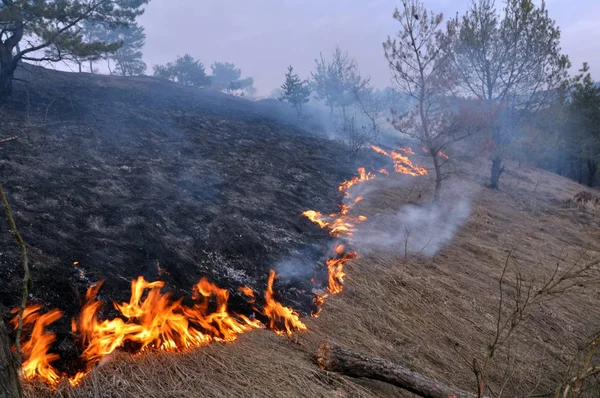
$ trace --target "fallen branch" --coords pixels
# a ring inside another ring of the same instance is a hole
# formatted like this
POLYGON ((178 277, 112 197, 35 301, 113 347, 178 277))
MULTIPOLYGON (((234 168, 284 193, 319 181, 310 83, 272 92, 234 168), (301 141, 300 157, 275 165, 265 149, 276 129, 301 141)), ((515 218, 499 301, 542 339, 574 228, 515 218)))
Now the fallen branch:
POLYGON ((325 370, 337 372, 353 377, 362 377, 382 381, 396 386, 425 398, 477 398, 476 394, 442 384, 437 381, 410 370, 402 366, 377 357, 369 357, 334 345, 324 344, 317 350, 316 359, 318 366, 325 370))
POLYGON ((21 300, 18 317, 18 325, 16 331, 16 354, 17 366, 20 366, 22 359, 22 351, 20 341, 21 334, 23 329, 23 315, 26 305, 27 299, 32 283, 28 263, 28 259, 26 247, 24 242, 16 227, 16 224, 12 215, 6 195, 1 184, 0 185, 0 195, 9 224, 12 233, 21 251, 21 258, 24 271, 21 300))
POLYGON ((8 138, 2 139, 0 139, 0 143, 4 143, 15 140, 19 138, 18 136, 13 136, 8 138))

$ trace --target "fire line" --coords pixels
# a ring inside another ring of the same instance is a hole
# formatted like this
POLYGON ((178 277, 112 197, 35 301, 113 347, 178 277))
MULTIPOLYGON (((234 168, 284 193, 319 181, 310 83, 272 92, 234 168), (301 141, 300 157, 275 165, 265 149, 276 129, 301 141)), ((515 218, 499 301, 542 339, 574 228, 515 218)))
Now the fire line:
MULTIPOLYGON (((235 341, 239 335, 254 329, 267 327, 280 335, 290 335, 295 331, 306 331, 307 327, 300 319, 299 314, 291 308, 284 306, 274 298, 273 287, 277 274, 271 269, 264 296, 265 300, 262 310, 252 307, 268 319, 267 325, 243 315, 230 312, 227 307, 230 291, 219 287, 203 277, 192 289, 193 306, 189 306, 161 291, 165 284, 161 281, 148 282, 141 276, 131 282, 131 294, 129 302, 112 303, 120 316, 112 319, 100 320, 99 315, 104 303, 97 298, 102 282, 90 286, 86 294, 86 300, 78 317, 72 319, 72 332, 79 337, 82 348, 81 358, 85 364, 85 369, 74 375, 62 374, 51 364, 59 359, 59 355, 51 352, 51 346, 56 340, 56 334, 45 330, 64 315, 56 308, 42 314, 40 305, 28 305, 24 312, 23 319, 24 330, 29 331, 29 339, 23 338, 22 347, 24 358, 22 366, 22 377, 27 380, 38 379, 55 388, 65 379, 73 386, 77 385, 102 359, 127 343, 140 352, 152 349, 178 351, 202 346, 214 341, 229 342, 235 341)), ((350 216, 349 211, 364 198, 359 195, 348 204, 341 204, 338 212, 326 215, 314 210, 307 210, 302 214, 321 228, 328 229, 331 236, 335 238, 332 251, 326 263, 328 273, 326 293, 313 296, 315 308, 310 315, 317 317, 327 296, 342 293, 345 275, 343 267, 346 262, 358 258, 358 253, 348 249, 356 225, 367 220, 365 216, 350 216)), ((391 158, 396 172, 413 176, 427 175, 426 169, 414 165, 405 155, 414 154, 411 148, 400 148, 396 151, 389 151, 373 146, 374 151, 391 158)), ((340 184, 338 189, 347 199, 350 195, 349 189, 353 186, 376 178, 376 174, 359 167, 357 176, 340 184)), ((247 297, 248 303, 255 304, 256 298, 253 290, 246 286, 241 286, 237 290, 247 297)), ((18 321, 18 307, 11 322, 16 329, 18 321)), ((380 175, 389 176, 387 169, 380 169, 380 175)))

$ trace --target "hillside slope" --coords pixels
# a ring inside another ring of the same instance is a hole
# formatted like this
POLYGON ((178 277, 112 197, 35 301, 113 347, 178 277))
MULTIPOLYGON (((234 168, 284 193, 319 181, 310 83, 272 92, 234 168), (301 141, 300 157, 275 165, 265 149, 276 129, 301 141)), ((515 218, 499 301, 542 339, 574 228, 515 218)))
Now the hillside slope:
MULTIPOLYGON (((20 72, 14 95, 0 109, 0 138, 18 135, 19 139, 0 146, 0 174, 22 234, 30 249, 34 287, 31 300, 67 312, 59 329, 69 331, 69 318, 76 313, 89 283, 105 280, 101 295, 107 301, 128 299, 130 280, 140 275, 150 280, 161 277, 177 292, 186 293, 202 275, 233 292, 232 305, 243 312, 248 306, 236 289, 243 284, 263 292, 269 269, 290 258, 303 264, 304 273, 322 268, 319 263, 327 249, 326 232, 317 230, 300 214, 311 205, 334 211, 338 201, 337 182, 353 173, 348 159, 335 143, 275 119, 260 104, 214 92, 188 88, 149 77, 129 78, 58 72, 27 65, 20 72)), ((17 304, 21 273, 18 250, 9 233, 0 234, 2 253, 0 260, 0 308, 5 316, 17 304)), ((292 280, 284 297, 305 312, 312 306, 309 278, 292 280)), ((0 217, 2 231, 9 230, 5 218, 0 217)))
MULTIPOLYGON (((84 113, 65 111, 65 118, 21 132, 14 121, 11 128, 25 138, 3 150, 3 173, 25 236, 31 246, 35 262, 36 297, 60 303, 64 295, 42 289, 60 271, 71 272, 61 289, 85 286, 70 261, 82 261, 86 277, 112 276, 116 287, 127 285, 119 276, 130 277, 139 271, 152 278, 156 261, 168 262, 171 282, 192 281, 205 273, 234 289, 221 259, 210 253, 225 253, 226 263, 263 283, 267 267, 295 250, 311 264, 317 264, 330 239, 325 232, 298 216, 306 208, 329 212, 341 201, 336 185, 349 176, 350 166, 332 143, 271 121, 251 104, 212 94, 201 94, 174 87, 168 91, 164 83, 102 77, 57 75, 57 93, 77 86, 92 104, 104 103, 104 112, 86 104, 84 113), (119 221, 136 214, 140 223, 134 233, 126 234, 119 221), (162 92, 154 107, 134 102, 157 94, 162 92), (135 112, 107 104, 127 99, 135 112), (227 210, 205 214, 213 206, 227 210), (110 102, 97 98, 111 92, 110 102), (68 215, 75 214, 84 221, 74 222, 68 215), (149 151, 143 157, 132 156, 140 151, 149 151), (148 239, 152 244, 135 249, 148 239), (194 244, 186 247, 186 235, 194 244), (108 206, 109 212, 93 211, 108 206), (291 184, 295 190, 281 192, 291 184), (93 151, 102 147, 102 157, 93 151)), ((304 317, 309 330, 286 338, 265 330, 254 330, 233 343, 213 344, 184 353, 144 353, 133 357, 121 352, 107 359, 75 388, 61 384, 60 397, 405 397, 411 394, 378 382, 358 380, 319 370, 313 360, 314 351, 327 340, 365 353, 380 356, 464 389, 475 390, 472 359, 480 356, 496 329, 500 278, 509 253, 511 257, 507 280, 508 298, 515 299, 509 287, 515 282, 515 269, 538 286, 559 266, 559 270, 600 259, 600 220, 597 209, 576 207, 567 202, 584 187, 552 173, 509 164, 499 193, 486 188, 488 165, 475 161, 458 164, 462 170, 447 181, 442 206, 468 199, 470 215, 434 256, 404 253, 404 244, 392 244, 383 249, 361 253, 361 258, 346 264, 345 291, 327 300, 319 318, 304 317)), ((531 309, 511 342, 511 382, 506 385, 506 396, 521 396, 529 392, 551 395, 576 348, 600 323, 600 290, 597 285, 583 285, 531 309)), ((431 200, 431 178, 393 175, 361 184, 365 198, 352 208, 352 215, 367 215, 366 227, 375 232, 410 204, 421 206, 431 200)), ((18 255, 8 235, 3 237, 2 278, 19 281, 18 255)), ((42 384, 27 383, 28 397, 58 396, 42 384)), ((489 380, 500 381, 505 371, 505 359, 500 353, 489 380)), ((277 285, 284 299, 300 295, 301 285, 277 285)), ((48 104, 52 97, 44 95, 37 103, 48 104)), ((7 289, 3 300, 12 300, 7 289)))

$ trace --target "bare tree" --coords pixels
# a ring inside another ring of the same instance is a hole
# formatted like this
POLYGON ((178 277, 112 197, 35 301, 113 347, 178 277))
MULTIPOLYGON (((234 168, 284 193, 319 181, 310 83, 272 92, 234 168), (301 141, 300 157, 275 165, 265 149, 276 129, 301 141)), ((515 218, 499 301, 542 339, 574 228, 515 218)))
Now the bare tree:
POLYGON ((555 95, 555 91, 566 78, 566 70, 569 65, 568 58, 561 54, 560 41, 560 32, 554 21, 549 18, 544 1, 537 7, 532 0, 505 0, 504 7, 500 12, 496 7, 494 0, 472 0, 470 8, 462 19, 458 35, 455 65, 464 92, 486 102, 488 117, 491 121, 490 132, 493 145, 490 186, 497 190, 500 176, 504 169, 503 160, 510 149, 511 140, 514 134, 534 111, 546 105, 555 95))
POLYGON ((363 127, 370 133, 370 142, 376 141, 382 132, 382 122, 385 121, 385 114, 386 102, 382 95, 374 90, 372 86, 367 84, 361 89, 356 87, 355 92, 356 104, 364 116, 367 120, 367 125, 363 127))
POLYGON ((456 84, 456 78, 451 67, 452 53, 453 49, 452 42, 457 24, 455 20, 449 20, 444 28, 442 24, 444 15, 432 13, 426 9, 420 0, 402 0, 402 9, 396 9, 393 16, 400 24, 400 29, 394 40, 390 37, 383 44, 385 55, 389 63, 396 88, 411 97, 417 105, 405 113, 399 115, 394 111, 392 124, 398 131, 416 139, 425 147, 432 158, 436 175, 434 201, 438 200, 443 178, 442 171, 443 158, 440 152, 449 142, 461 138, 460 120, 456 116, 457 104, 449 98, 456 84))
MULTIPOLYGON (((600 260, 584 261, 585 251, 571 265, 565 264, 562 259, 557 262, 552 274, 542 281, 528 280, 521 274, 519 268, 515 265, 514 280, 510 281, 508 273, 512 258, 512 250, 506 259, 499 282, 499 296, 494 333, 489 341, 482 361, 473 358, 472 366, 477 382, 478 396, 487 395, 494 398, 501 398, 507 395, 506 389, 516 372, 515 359, 511 357, 511 348, 515 334, 524 324, 532 308, 544 302, 559 298, 566 292, 577 286, 598 285, 599 266, 600 260), (491 382, 490 372, 493 367, 498 365, 499 351, 504 351, 506 359, 505 370, 500 381, 496 383, 491 382)), ((578 362, 580 367, 570 366, 567 373, 574 375, 567 378, 560 391, 567 391, 564 395, 574 397, 579 395, 566 395, 573 388, 577 388, 587 378, 600 373, 600 368, 590 367, 591 359, 588 353, 590 360, 578 362)), ((600 341, 596 336, 588 347, 592 357, 597 351, 597 345, 600 341)), ((522 395, 527 398, 534 396, 534 390, 522 395)), ((547 396, 552 394, 543 394, 547 396)))
POLYGON ((584 396, 584 394, 595 397, 600 396, 600 330, 597 330, 585 343, 581 345, 573 359, 568 366, 562 383, 555 393, 555 398, 574 398, 584 396))

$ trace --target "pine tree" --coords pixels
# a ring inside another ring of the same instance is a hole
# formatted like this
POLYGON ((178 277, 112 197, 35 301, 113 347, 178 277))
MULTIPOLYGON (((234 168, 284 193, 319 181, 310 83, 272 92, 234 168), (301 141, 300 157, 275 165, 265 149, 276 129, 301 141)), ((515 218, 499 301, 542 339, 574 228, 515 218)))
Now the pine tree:
POLYGON ((512 153, 511 143, 514 139, 514 133, 525 125, 530 116, 553 100, 553 94, 564 80, 569 66, 568 58, 560 52, 560 30, 549 16, 544 1, 537 5, 531 0, 505 0, 503 9, 496 7, 494 0, 474 0, 460 22, 458 33, 458 46, 455 52, 456 69, 460 78, 464 91, 474 98, 483 101, 488 109, 489 119, 491 123, 490 136, 492 144, 490 186, 497 190, 499 186, 499 180, 504 168, 504 157, 512 153))
POLYGON ((581 166, 578 171, 580 183, 585 175, 587 185, 591 187, 595 182, 600 154, 600 88, 594 82, 589 71, 588 63, 584 63, 580 73, 573 78, 572 85, 571 99, 568 108, 568 118, 566 131, 569 156, 581 166))
POLYGON ((286 74, 285 75, 285 82, 281 87, 284 93, 277 99, 288 102, 296 109, 298 119, 301 117, 303 105, 309 101, 310 93, 309 85, 307 81, 302 81, 297 74, 293 74, 293 67, 290 65, 286 74))
POLYGON ((211 81, 210 77, 206 75, 204 66, 200 61, 195 59, 190 54, 186 54, 182 57, 178 56, 175 62, 170 62, 164 65, 154 65, 154 76, 173 81, 183 85, 195 87, 206 87, 210 85, 211 81))
POLYGON ((346 111, 355 101, 355 93, 365 88, 370 79, 363 79, 360 74, 356 60, 350 57, 347 52, 343 52, 339 46, 336 46, 332 52, 330 60, 326 61, 321 53, 320 58, 315 60, 316 71, 311 73, 313 83, 314 91, 318 100, 322 100, 330 109, 330 114, 333 115, 334 107, 338 109, 343 119, 346 119, 346 111))
POLYGON ((220 91, 230 94, 234 94, 240 90, 244 96, 243 91, 253 90, 254 79, 251 77, 241 79, 242 70, 236 67, 233 63, 225 62, 216 62, 211 65, 211 86, 220 91))
POLYGON ((113 53, 108 55, 108 58, 114 61, 116 65, 114 73, 124 76, 134 76, 143 75, 147 67, 145 63, 142 59, 143 54, 141 50, 145 44, 145 40, 146 36, 143 27, 133 23, 131 26, 113 30, 114 41, 119 41, 123 43, 121 47, 113 53))
POLYGON ((456 22, 450 19, 444 28, 443 15, 428 11, 421 0, 403 0, 401 8, 395 10, 393 17, 398 21, 400 28, 395 39, 389 38, 383 44, 385 55, 391 70, 394 83, 399 91, 411 97, 416 106, 411 110, 403 114, 393 113, 392 126, 401 133, 418 140, 431 156, 434 167, 436 180, 434 195, 434 203, 439 200, 442 182, 445 178, 442 169, 445 161, 439 154, 451 140, 466 138, 457 134, 459 122, 454 106, 448 100, 457 83, 451 67, 452 51, 452 40, 456 27, 456 22))
POLYGON ((135 18, 143 13, 143 6, 150 0, 63 0, 59 1, 49 0, 0 0, 0 70, 0 95, 10 95, 12 91, 12 83, 15 70, 21 61, 43 61, 58 62, 64 59, 65 55, 87 58, 116 51, 122 44, 118 42, 92 41, 85 41, 83 25, 87 20, 107 26, 128 26, 135 21, 135 18), (54 54, 47 55, 44 50, 54 45, 54 54))

